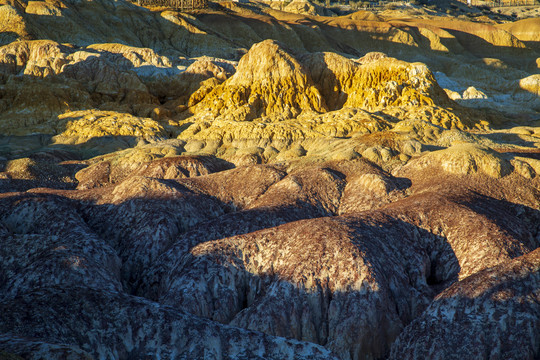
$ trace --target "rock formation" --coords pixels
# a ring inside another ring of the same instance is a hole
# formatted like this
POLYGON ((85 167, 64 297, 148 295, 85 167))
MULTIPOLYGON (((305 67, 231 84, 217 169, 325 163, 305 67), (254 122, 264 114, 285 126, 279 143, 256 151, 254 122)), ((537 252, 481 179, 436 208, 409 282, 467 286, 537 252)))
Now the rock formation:
POLYGON ((460 5, 393 4, 373 11, 321 6, 305 2, 210 3, 210 8, 187 12, 123 1, 0 1, 0 359, 391 359, 406 358, 535 359, 539 357, 540 135, 540 100, 538 18, 516 20, 504 14, 460 5))
POLYGON ((437 296, 427 310, 407 327, 394 344, 390 358, 406 358, 459 356, 466 359, 495 357, 514 358, 537 358, 539 354, 538 344, 539 324, 540 315, 538 311, 539 265, 539 249, 531 253, 477 273, 449 288, 437 296))

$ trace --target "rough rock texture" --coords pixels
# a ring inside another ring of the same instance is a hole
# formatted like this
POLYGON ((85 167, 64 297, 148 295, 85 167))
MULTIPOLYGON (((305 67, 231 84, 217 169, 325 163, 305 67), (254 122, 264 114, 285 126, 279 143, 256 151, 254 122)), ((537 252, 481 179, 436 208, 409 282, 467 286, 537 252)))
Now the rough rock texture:
POLYGON ((11 301, 0 302, 0 307, 4 313, 9 309, 0 326, 1 331, 9 331, 19 336, 41 338, 51 342, 70 343, 75 344, 96 358, 141 359, 149 357, 180 358, 179 359, 208 357, 226 359, 336 359, 327 350, 317 345, 267 336, 262 334, 216 324, 140 298, 114 292, 90 291, 83 287, 52 287, 22 294, 11 301))
POLYGON ((344 359, 353 359, 383 356, 402 327, 423 310, 430 297, 430 291, 425 281, 429 261, 425 253, 415 251, 413 227, 402 226, 383 217, 365 221, 353 219, 321 219, 296 222, 242 236, 234 237, 198 245, 186 256, 177 261, 176 267, 163 278, 160 301, 218 321, 275 335, 297 338, 326 345, 344 359), (405 239, 400 243, 391 243, 398 233, 405 233, 405 239), (385 254, 383 263, 380 256, 381 251, 385 254), (389 261, 397 266, 388 266, 389 261))
POLYGON ((220 161, 215 158, 206 156, 168 156, 173 154, 166 153, 164 157, 160 158, 149 154, 136 160, 132 154, 127 154, 119 159, 112 159, 105 157, 76 173, 75 176, 78 181, 77 189, 87 189, 117 183, 131 176, 135 176, 150 177, 160 179, 176 179, 203 175, 228 169, 232 166, 224 161, 220 161), (146 162, 145 160, 151 159, 155 157, 158 159, 146 162))
POLYGON ((534 359, 539 357, 540 311, 539 306, 540 292, 540 249, 531 253, 477 273, 455 284, 437 296, 425 312, 404 330, 392 347, 391 359, 442 358, 458 357, 464 359, 497 358, 534 359))
POLYGON ((276 115, 283 119, 295 118, 301 111, 326 111, 326 106, 319 92, 315 87, 309 75, 301 64, 275 41, 267 40, 253 46, 247 54, 240 61, 236 72, 230 79, 210 92, 195 108, 189 110, 201 116, 212 117, 226 114, 231 118, 238 121, 252 120, 256 118, 276 115))
MULTIPOLYGON (((503 264, 536 249, 539 244, 538 179, 527 179, 515 172, 497 178, 480 173, 450 174, 438 165, 421 159, 433 156, 428 153, 391 175, 365 159, 332 161, 315 166, 297 165, 288 169, 265 165, 254 165, 186 178, 162 179, 132 173, 119 183, 85 190, 34 189, 26 193, 5 193, 0 202, 4 248, 1 272, 3 302, 8 309, 37 297, 68 304, 57 296, 69 296, 74 290, 57 290, 85 284, 83 304, 94 304, 92 297, 112 297, 130 320, 146 300, 122 294, 127 291, 154 301, 152 310, 168 304, 167 313, 186 312, 240 328, 317 343, 335 352, 341 359, 360 359, 387 356, 395 339, 430 303, 433 297, 454 283, 458 284, 484 269, 503 264), (29 253, 27 242, 34 244, 29 253)), ((106 338, 80 338, 83 330, 38 320, 53 327, 43 331, 33 323, 21 320, 15 329, 9 319, 0 324, 2 332, 18 329, 13 335, 32 336, 45 343, 75 345, 95 356, 96 351, 118 351, 118 358, 128 358, 155 351, 156 327, 165 326, 151 321, 141 337, 118 349, 105 339, 131 327, 105 328, 106 338)), ((182 157, 186 164, 219 164, 205 157, 182 157)), ((149 163, 141 172, 158 168, 162 162, 180 158, 166 158, 149 163)), ((163 352, 181 345, 163 340, 163 352)), ((95 313, 108 314, 108 310, 100 308, 95 313)), ((207 347, 204 339, 197 346, 207 347)), ((91 316, 89 322, 102 320, 91 316)))
POLYGON ((94 358, 88 353, 73 345, 53 344, 40 341, 31 340, 3 334, 4 335, 0 335, 0 348, 4 349, 0 353, 0 358, 7 360, 18 360, 22 359, 37 360, 44 358, 54 360, 93 360, 94 358))
POLYGON ((538 250, 540 243, 540 100, 538 19, 515 21, 508 16, 458 4, 392 4, 382 10, 351 12, 344 6, 329 8, 298 0, 291 3, 231 2, 211 3, 209 8, 184 13, 161 7, 147 7, 123 0, 51 1, 0 0, 0 359, 255 359, 510 358, 539 359, 538 250))
POLYGON ((0 251, 2 280, 1 285, 2 290, 1 297, 13 297, 27 289, 47 287, 59 284, 77 285, 83 282, 90 288, 121 291, 120 270, 121 263, 114 249, 92 231, 77 212, 73 211, 74 203, 62 197, 44 194, 22 194, 11 196, 3 196, 0 200, 0 208, 2 220, 2 250, 0 251))
POLYGON ((277 42, 268 40, 253 46, 241 60, 235 74, 210 92, 198 103, 184 112, 187 128, 179 137, 195 147, 195 142, 203 143, 198 147, 214 151, 216 146, 225 146, 246 142, 263 147, 269 144, 281 139, 309 139, 324 136, 350 136, 360 132, 369 133, 389 127, 387 121, 372 112, 383 111, 393 114, 397 111, 405 112, 412 117, 423 112, 427 121, 448 128, 465 128, 477 126, 479 121, 472 120, 467 116, 462 119, 446 109, 451 103, 444 91, 438 86, 432 73, 424 64, 405 62, 379 55, 377 61, 370 60, 370 56, 354 61, 332 53, 316 53, 298 57, 277 42), (365 112, 356 114, 361 108, 365 112), (209 146, 209 140, 216 144, 209 146))
POLYGON ((83 216, 87 219, 89 225, 101 236, 108 239, 110 243, 117 251, 123 262, 122 270, 124 281, 130 284, 136 281, 140 275, 142 270, 154 261, 158 255, 172 243, 178 234, 198 223, 218 216, 224 213, 224 205, 209 197, 195 193, 176 183, 165 180, 133 176, 116 186, 108 187, 95 194, 89 193, 82 210, 83 216))

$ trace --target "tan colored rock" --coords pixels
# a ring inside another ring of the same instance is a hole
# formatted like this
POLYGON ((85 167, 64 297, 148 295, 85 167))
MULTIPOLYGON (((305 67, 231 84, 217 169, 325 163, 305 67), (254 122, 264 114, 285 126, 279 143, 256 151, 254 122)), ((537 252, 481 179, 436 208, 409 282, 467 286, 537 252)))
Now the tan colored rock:
POLYGON ((486 99, 488 98, 486 94, 480 90, 477 89, 473 87, 469 87, 464 91, 462 95, 462 99, 468 100, 469 99, 486 99))
POLYGON ((515 171, 524 177, 529 179, 533 179, 536 175, 537 174, 535 170, 527 161, 523 161, 518 159, 513 159, 512 158, 511 163, 515 171))
POLYGON ((113 112, 99 111, 80 111, 67 113, 59 116, 58 129, 59 135, 56 136, 54 141, 57 143, 79 144, 84 143, 93 138, 112 136, 119 137, 128 137, 141 138, 149 140, 162 137, 165 132, 162 126, 157 122, 151 119, 137 117, 127 114, 121 114, 113 112))
POLYGON ((275 116, 284 119, 296 118, 302 111, 326 111, 326 106, 319 92, 315 87, 309 75, 304 67, 275 41, 268 40, 253 46, 250 50, 239 62, 236 73, 224 83, 213 90, 198 104, 191 111, 199 116, 224 116, 236 121, 252 120, 258 117, 275 116))
POLYGON ((283 8, 283 12, 284 11, 291 13, 307 15, 317 15, 318 13, 316 6, 314 6, 310 1, 304 0, 293 0, 283 8))
POLYGON ((503 158, 493 151, 473 144, 456 144, 444 150, 435 151, 407 164, 408 167, 425 168, 437 164, 445 171, 452 174, 460 174, 465 175, 470 174, 481 173, 494 178, 499 178, 509 174, 514 170, 509 161, 503 158))
MULTIPOLYGON (((183 142, 173 140, 171 141, 166 141, 155 144, 151 143, 146 145, 142 144, 132 148, 119 151, 111 151, 110 153, 96 157, 86 161, 87 167, 81 170, 75 175, 79 182, 78 189, 85 189, 99 187, 108 184, 113 184, 121 182, 131 175, 134 171, 138 170, 140 175, 144 175, 144 170, 150 168, 148 175, 158 175, 160 166, 158 162, 154 168, 151 163, 156 159, 175 157, 179 155, 184 151, 183 146, 183 142)), ((169 168, 166 164, 174 163, 174 159, 170 161, 164 160, 164 167, 169 168)), ((187 162, 187 168, 191 168, 189 158, 187 162)), ((99 147, 103 145, 98 143, 99 147)))
POLYGON ((517 38, 522 41, 527 42, 536 42, 540 41, 540 37, 539 33, 540 29, 540 20, 536 17, 532 17, 534 18, 525 19, 513 22, 498 25, 497 27, 505 30, 509 32, 517 38))
POLYGON ((0 45, 4 45, 10 43, 14 41, 19 37, 24 38, 28 37, 28 29, 25 22, 20 10, 16 7, 8 3, 3 3, 0 7, 0 45))

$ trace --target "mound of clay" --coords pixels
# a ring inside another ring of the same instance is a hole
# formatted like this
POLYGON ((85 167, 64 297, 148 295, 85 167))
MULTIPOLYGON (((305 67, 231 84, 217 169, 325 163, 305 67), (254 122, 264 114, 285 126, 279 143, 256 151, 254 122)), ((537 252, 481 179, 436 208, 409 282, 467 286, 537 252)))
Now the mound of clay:
POLYGON ((79 144, 87 142, 92 139, 104 137, 130 138, 150 140, 158 139, 166 134, 164 128, 156 121, 149 118, 136 117, 129 114, 121 114, 110 111, 78 111, 76 112, 69 112, 59 116, 57 126, 59 135, 54 138, 55 143, 60 144, 79 144))
MULTIPOLYGON (((126 142, 122 148, 128 147, 128 149, 110 152, 106 155, 98 156, 84 162, 88 166, 77 172, 75 176, 79 182, 78 189, 84 189, 98 187, 108 184, 113 184, 118 183, 124 180, 134 171, 138 169, 142 171, 144 166, 149 166, 152 161, 162 158, 174 157, 182 154, 184 142, 175 140, 171 140, 158 143, 151 143, 134 147, 133 139, 129 137, 126 142)), ((98 147, 103 147, 104 143, 92 141, 98 147)))
POLYGON ((524 42, 540 42, 540 19, 536 17, 503 24, 496 26, 507 31, 520 40, 524 42))
POLYGON ((447 149, 433 152, 407 165, 410 168, 424 168, 437 164, 448 173, 465 175, 469 174, 482 173, 491 177, 498 178, 510 174, 513 170, 511 163, 493 151, 473 144, 456 144, 447 149))
POLYGON ((377 21, 383 21, 383 18, 370 11, 362 10, 353 13, 348 16, 349 17, 353 20, 358 20, 377 21))

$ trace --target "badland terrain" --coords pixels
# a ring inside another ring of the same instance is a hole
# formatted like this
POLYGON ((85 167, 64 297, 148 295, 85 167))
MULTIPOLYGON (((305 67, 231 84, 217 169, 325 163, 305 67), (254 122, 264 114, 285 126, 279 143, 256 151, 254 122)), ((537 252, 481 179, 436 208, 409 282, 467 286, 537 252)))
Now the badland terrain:
POLYGON ((297 0, 291 2, 211 3, 208 9, 181 12, 161 7, 144 7, 121 0, 0 0, 0 359, 540 359, 540 18, 531 10, 518 16, 454 3, 426 6, 402 3, 375 10, 343 11, 297 0))

